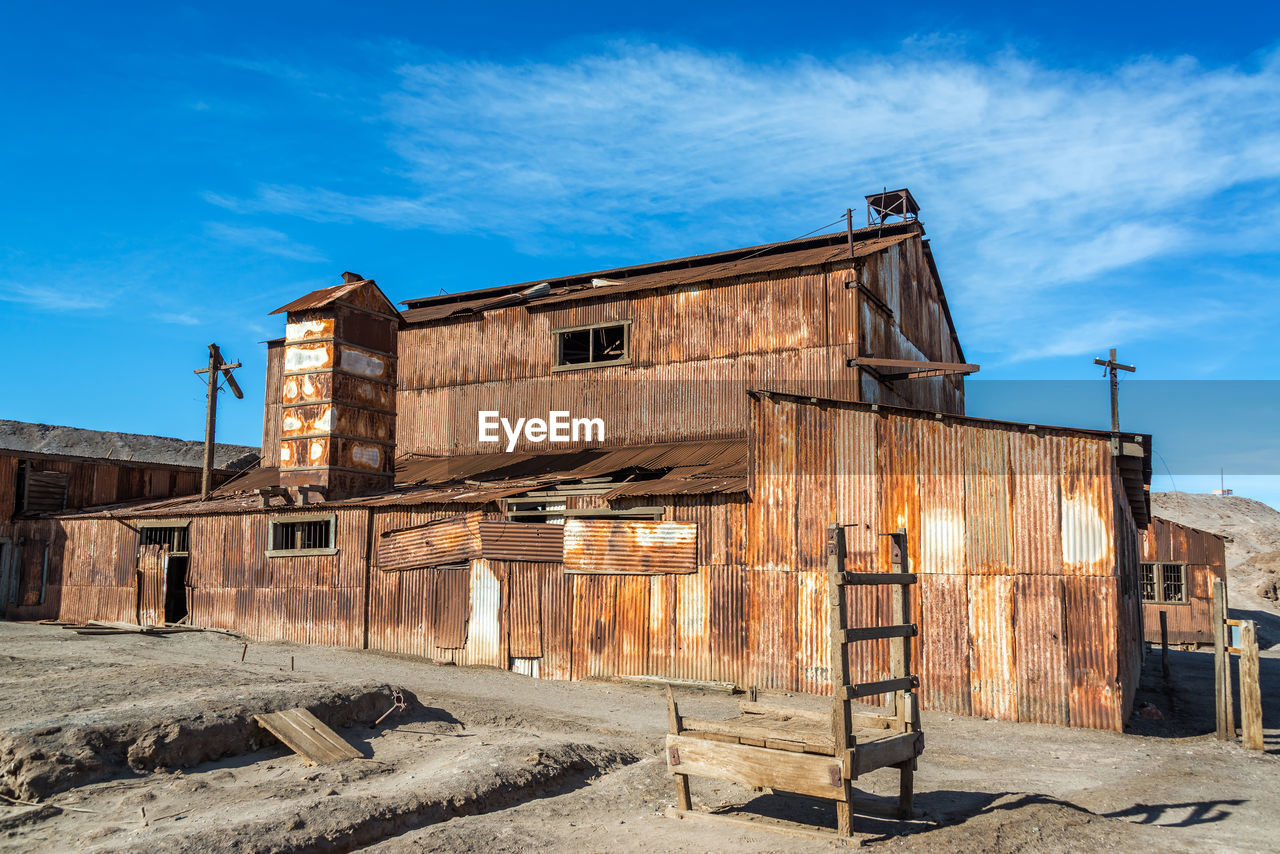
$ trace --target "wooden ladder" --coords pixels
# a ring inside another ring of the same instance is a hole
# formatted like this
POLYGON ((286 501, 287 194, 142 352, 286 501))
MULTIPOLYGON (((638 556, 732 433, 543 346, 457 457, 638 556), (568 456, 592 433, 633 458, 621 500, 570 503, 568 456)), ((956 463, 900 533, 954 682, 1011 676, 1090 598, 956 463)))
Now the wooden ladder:
MULTIPOLYGON (((918 676, 910 673, 910 642, 918 633, 917 626, 910 622, 910 585, 916 584, 917 576, 909 570, 906 532, 902 530, 880 535, 890 537, 892 572, 845 572, 845 526, 834 524, 828 528, 827 547, 831 637, 831 676, 833 684, 833 732, 836 756, 857 755, 857 744, 852 732, 855 725, 883 725, 885 716, 854 713, 851 701, 886 694, 890 695, 889 728, 904 733, 921 731, 915 690, 919 684, 918 676), (850 586, 890 585, 897 588, 891 594, 890 612, 892 623, 885 626, 852 628, 848 626, 844 590, 850 586), (878 639, 890 640, 890 679, 854 684, 850 682, 849 644, 878 639)), ((838 834, 847 836, 852 833, 853 780, 857 779, 859 763, 855 762, 842 780, 844 798, 836 802, 838 834)), ((900 773, 898 813, 902 819, 912 816, 915 756, 895 764, 900 773)))

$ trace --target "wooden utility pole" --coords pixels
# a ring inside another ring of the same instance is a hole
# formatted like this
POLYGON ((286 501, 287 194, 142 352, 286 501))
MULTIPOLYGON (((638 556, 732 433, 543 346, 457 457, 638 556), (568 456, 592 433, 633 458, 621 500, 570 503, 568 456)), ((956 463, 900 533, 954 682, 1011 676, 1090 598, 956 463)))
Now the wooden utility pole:
POLYGON ((1136 367, 1123 364, 1117 362, 1117 351, 1114 347, 1109 350, 1109 358, 1105 360, 1098 358, 1094 358, 1094 364, 1104 366, 1105 372, 1110 378, 1111 413, 1112 423, 1111 432, 1119 434, 1118 381, 1117 371, 1136 372, 1136 367))
POLYGON ((207 368, 194 370, 195 375, 206 374, 208 383, 204 456, 202 472, 201 491, 202 500, 207 500, 212 490, 212 474, 215 450, 215 432, 217 401, 217 394, 219 390, 219 375, 225 378, 227 385, 237 399, 243 399, 243 394, 231 371, 241 366, 240 362, 230 363, 225 362, 216 343, 210 343, 209 348, 209 360, 207 368))

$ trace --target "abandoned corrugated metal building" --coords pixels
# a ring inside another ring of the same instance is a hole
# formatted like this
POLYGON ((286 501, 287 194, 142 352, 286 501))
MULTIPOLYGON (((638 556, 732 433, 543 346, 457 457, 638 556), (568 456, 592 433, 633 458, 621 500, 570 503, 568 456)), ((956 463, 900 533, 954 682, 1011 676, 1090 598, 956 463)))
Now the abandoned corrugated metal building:
POLYGON ((1161 643, 1160 614, 1164 612, 1169 643, 1190 646, 1212 645, 1213 641, 1212 610, 1212 585, 1214 580, 1226 581, 1225 537, 1157 517, 1153 517, 1143 532, 1141 566, 1141 590, 1146 641, 1161 643))
MULTIPOLYGON (((199 490, 204 444, 162 437, 91 430, 0 419, 0 611, 13 619, 42 619, 59 614, 65 533, 54 515, 65 510, 137 500, 189 495, 199 490)), ((223 483, 235 473, 258 463, 258 448, 223 444, 216 447, 214 483, 223 483)))
MULTIPOLYGON (((881 533, 907 529, 912 567, 924 576, 912 603, 923 629, 914 650, 925 707, 1009 719, 1120 729, 1132 702, 1140 653, 1139 530, 1147 525, 1150 437, 987 421, 964 416, 964 357, 912 199, 904 191, 891 195, 910 216, 864 229, 678 260, 407 302, 401 313, 373 282, 356 275, 286 305, 286 336, 270 345, 263 451, 275 465, 246 473, 219 488, 211 500, 165 499, 64 515, 63 619, 138 620, 165 574, 137 572, 140 544, 182 545, 186 607, 195 624, 238 629, 254 637, 365 647, 561 679, 646 674, 815 692, 830 691, 824 543, 829 523, 849 525, 849 570, 884 571, 889 563, 881 533), (547 423, 508 433, 497 420, 540 419, 547 423)), ((851 604, 853 626, 885 621, 887 605, 870 593, 851 604)), ((865 679, 883 675, 886 651, 872 643, 853 667, 865 679)))

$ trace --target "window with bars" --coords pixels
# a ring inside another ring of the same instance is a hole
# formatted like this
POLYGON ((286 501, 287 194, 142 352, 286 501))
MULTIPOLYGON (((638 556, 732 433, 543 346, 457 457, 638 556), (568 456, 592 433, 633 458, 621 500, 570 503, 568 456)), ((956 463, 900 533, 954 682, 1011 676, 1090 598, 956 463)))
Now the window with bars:
POLYGON ((1141 593, 1142 601, 1166 604, 1188 603, 1186 569, 1186 564, 1159 562, 1147 562, 1142 564, 1141 593))
POLYGON ((295 554, 304 553, 331 553, 335 551, 334 538, 334 517, 277 520, 271 523, 271 545, 269 553, 295 554))
POLYGON ((167 546, 171 555, 189 553, 188 526, 147 526, 141 528, 141 545, 160 545, 167 546))
POLYGON ((623 364, 629 361, 629 322, 622 322, 554 330, 556 350, 555 365, 557 369, 570 369, 613 364, 623 364))

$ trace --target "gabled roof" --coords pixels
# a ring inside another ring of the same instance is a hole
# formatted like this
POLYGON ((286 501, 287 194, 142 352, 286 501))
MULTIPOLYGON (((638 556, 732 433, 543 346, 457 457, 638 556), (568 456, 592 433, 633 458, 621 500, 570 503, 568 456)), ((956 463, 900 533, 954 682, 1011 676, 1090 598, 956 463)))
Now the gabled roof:
MULTIPOLYGON (((518 303, 537 305, 566 302, 777 270, 818 265, 849 258, 849 232, 843 231, 793 240, 561 277, 404 301, 406 323, 422 322, 518 303), (520 299, 520 292, 545 284, 547 293, 520 299)), ((924 233, 923 226, 916 222, 905 222, 854 230, 853 257, 865 257, 924 233)))
POLYGON ((383 310, 390 315, 399 315, 399 311, 372 279, 365 279, 356 273, 343 272, 344 283, 315 290, 269 313, 274 314, 316 309, 341 301, 350 301, 351 297, 364 288, 369 288, 376 296, 376 300, 384 303, 383 310))

